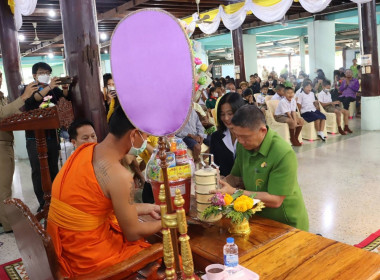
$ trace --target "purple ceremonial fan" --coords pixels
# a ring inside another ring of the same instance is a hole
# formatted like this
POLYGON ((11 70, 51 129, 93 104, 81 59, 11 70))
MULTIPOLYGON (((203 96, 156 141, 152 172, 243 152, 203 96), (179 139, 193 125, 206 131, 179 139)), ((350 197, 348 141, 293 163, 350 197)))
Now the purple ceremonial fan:
POLYGON ((129 120, 139 129, 149 134, 157 136, 163 136, 176 133, 183 126, 191 111, 194 86, 194 72, 193 59, 190 42, 185 32, 176 18, 163 10, 153 9, 142 9, 127 16, 119 23, 113 34, 111 42, 111 67, 117 93, 120 103, 129 120))

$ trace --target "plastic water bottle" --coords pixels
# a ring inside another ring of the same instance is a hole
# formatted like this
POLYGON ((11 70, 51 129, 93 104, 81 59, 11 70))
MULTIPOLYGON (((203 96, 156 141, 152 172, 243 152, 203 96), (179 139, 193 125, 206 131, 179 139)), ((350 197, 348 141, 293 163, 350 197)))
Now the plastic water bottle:
POLYGON ((229 237, 228 239, 227 237, 227 244, 223 246, 225 247, 223 248, 224 256, 224 261, 225 269, 230 275, 236 273, 238 270, 239 261, 238 252, 238 246, 234 243, 234 239, 233 237, 229 237))

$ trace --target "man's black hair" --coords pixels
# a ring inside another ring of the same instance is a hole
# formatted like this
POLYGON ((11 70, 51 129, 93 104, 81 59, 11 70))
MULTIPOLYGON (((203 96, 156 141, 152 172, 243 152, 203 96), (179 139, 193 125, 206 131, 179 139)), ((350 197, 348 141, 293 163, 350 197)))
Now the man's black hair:
POLYGON ((126 116, 121 106, 118 106, 112 115, 109 122, 109 132, 117 138, 119 139, 123 137, 127 132, 135 128, 134 126, 126 116))
POLYGON ((77 130, 81 127, 88 125, 92 126, 95 130, 93 122, 89 121, 91 120, 83 119, 79 119, 81 120, 74 120, 70 125, 69 130, 68 128, 69 138, 71 140, 76 140, 78 134, 77 130))
POLYGON ((216 82, 215 84, 214 82, 215 88, 221 88, 222 86, 223 85, 219 82, 216 82))
POLYGON ((265 117, 262 111, 256 106, 253 106, 248 104, 239 108, 235 113, 232 119, 232 123, 234 126, 238 126, 244 128, 249 128, 252 130, 256 130, 261 126, 266 124, 265 117))
POLYGON ((302 88, 304 88, 309 85, 313 86, 312 85, 312 81, 309 79, 305 79, 302 84, 302 88))
POLYGON ((212 96, 212 93, 215 92, 216 88, 215 87, 211 87, 209 90, 209 98, 213 97, 212 96))
POLYGON ((40 69, 48 71, 51 73, 52 73, 52 69, 49 64, 48 64, 44 62, 39 62, 35 64, 32 67, 32 74, 37 74, 38 69, 40 69))
POLYGON ((331 81, 329 80, 324 80, 323 82, 323 86, 327 86, 330 85, 331 87, 331 81))
POLYGON ((253 92, 251 88, 248 88, 244 90, 242 94, 242 95, 244 98, 248 96, 253 95, 253 92))
POLYGON ((282 84, 278 84, 276 87, 276 91, 283 89, 285 89, 285 86, 282 84))
POLYGON ((285 92, 289 90, 292 90, 294 93, 294 89, 291 87, 285 87, 285 92))

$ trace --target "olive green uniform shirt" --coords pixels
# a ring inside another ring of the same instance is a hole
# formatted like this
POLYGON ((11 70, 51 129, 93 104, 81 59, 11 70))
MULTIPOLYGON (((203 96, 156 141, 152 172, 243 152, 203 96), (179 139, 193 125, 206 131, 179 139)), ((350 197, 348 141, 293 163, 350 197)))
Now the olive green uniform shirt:
MULTIPOLYGON (((0 90, 0 120, 1 120, 10 116, 17 113, 22 113, 18 110, 24 105, 25 102, 19 97, 14 101, 8 104, 6 99, 5 99, 3 94, 0 90)), ((0 141, 4 141, 13 142, 14 137, 13 136, 13 132, 9 131, 4 131, 0 130, 0 141)))
POLYGON ((297 169, 298 165, 295 153, 290 145, 275 132, 268 128, 268 131, 262 143, 258 152, 245 150, 241 144, 237 145, 236 159, 230 175, 242 178, 246 190, 256 192, 267 192, 273 195, 286 196, 282 204, 279 208, 264 208, 262 212, 258 212, 257 215, 277 221, 294 227, 303 230, 308 231, 309 227, 308 215, 297 179, 297 169))

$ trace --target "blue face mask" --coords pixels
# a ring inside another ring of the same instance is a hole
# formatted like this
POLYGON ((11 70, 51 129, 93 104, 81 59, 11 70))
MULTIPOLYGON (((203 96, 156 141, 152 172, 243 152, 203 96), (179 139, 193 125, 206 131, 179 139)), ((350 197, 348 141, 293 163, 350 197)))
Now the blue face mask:
POLYGON ((140 132, 138 131, 140 135, 140 136, 144 141, 141 147, 139 148, 135 148, 132 140, 132 146, 129 152, 128 153, 128 154, 136 156, 140 155, 146 148, 147 144, 147 140, 144 140, 140 132))
POLYGON ((226 93, 232 92, 230 90, 226 90, 226 93))

